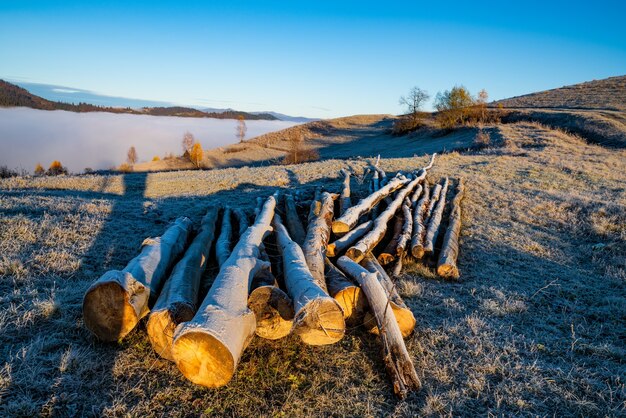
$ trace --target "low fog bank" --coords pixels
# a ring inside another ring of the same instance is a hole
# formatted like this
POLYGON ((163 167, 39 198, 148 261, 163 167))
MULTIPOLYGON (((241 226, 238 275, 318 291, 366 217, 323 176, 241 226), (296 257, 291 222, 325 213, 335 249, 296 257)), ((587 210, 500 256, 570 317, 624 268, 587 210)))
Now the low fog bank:
MULTIPOLYGON (((25 108, 0 109, 0 165, 6 165, 10 168, 20 168, 32 172, 36 164, 41 163, 46 169, 53 160, 59 160, 72 172, 81 172, 87 167, 94 169, 106 169, 119 165, 125 161, 128 148, 135 145, 140 161, 148 161, 157 155, 162 158, 166 153, 181 154, 181 141, 184 133, 189 130, 206 150, 238 142, 235 136, 236 121, 205 118, 189 118, 100 113, 78 113, 62 111, 48 111, 25 108)), ((270 132, 287 128, 298 123, 281 121, 247 121, 247 139, 270 132)))

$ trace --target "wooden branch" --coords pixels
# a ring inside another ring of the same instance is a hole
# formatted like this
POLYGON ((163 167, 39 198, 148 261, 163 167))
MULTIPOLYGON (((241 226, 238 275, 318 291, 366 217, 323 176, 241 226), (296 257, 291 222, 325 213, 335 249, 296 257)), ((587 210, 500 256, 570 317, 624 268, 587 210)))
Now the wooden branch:
POLYGON ((227 207, 224 211, 222 217, 222 221, 220 233, 216 242, 216 256, 219 267, 221 268, 224 264, 231 254, 232 236, 231 209, 227 207))
POLYGON ((416 189, 414 193, 411 196, 410 202, 411 204, 411 208, 413 211, 417 205, 418 200, 421 196, 423 191, 423 185, 419 184, 416 189))
POLYGON ((200 288, 202 275, 205 270, 212 244, 215 238, 215 227, 220 207, 210 207, 201 222, 199 231, 182 258, 174 267, 159 296, 149 316, 146 327, 149 338, 154 349, 161 357, 173 361, 171 349, 174 332, 177 325, 191 320, 196 312, 198 305, 198 296, 200 288))
MULTIPOLYGON (((393 234, 391 239, 385 247, 378 257, 378 261, 383 265, 390 263, 395 259, 396 255, 397 247, 402 231, 404 220, 401 213, 397 213, 394 217, 394 227, 393 234)), ((373 250, 373 246, 370 250, 373 250)))
MULTIPOLYGON (((394 283, 383 268, 372 254, 368 253, 362 262, 363 267, 372 273, 376 273, 378 278, 385 290, 389 298, 393 312, 399 327, 404 337, 408 337, 414 330, 416 323, 415 317, 398 293, 394 283)), ((374 324, 366 314, 364 324, 374 324)), ((369 331, 376 333, 377 329, 374 327, 369 331)))
POLYGON ((357 224, 360 217, 368 212, 387 196, 396 190, 400 188, 409 182, 409 179, 399 178, 395 178, 382 188, 374 192, 365 198, 360 200, 356 205, 351 207, 342 215, 332 223, 332 231, 336 234, 344 234, 348 232, 357 224))
POLYGON ((302 249, 290 237, 279 216, 275 215, 273 224, 279 250, 282 254, 285 282, 288 292, 294 303, 295 314, 293 332, 301 337, 303 342, 313 345, 321 345, 335 343, 343 337, 345 330, 345 324, 342 309, 335 299, 331 297, 317 284, 308 267, 302 249))
POLYGON ((436 184, 431 191, 431 195, 428 204, 424 213, 423 222, 428 225, 430 218, 440 196, 442 188, 441 184, 436 184))
POLYGON ((451 203, 451 210, 448 227, 445 234, 441 251, 438 262, 437 272, 439 276, 447 278, 458 279, 460 275, 457 264, 457 259, 459 251, 459 240, 461 224, 461 202, 464 196, 465 187, 464 186, 464 181, 461 177, 458 182, 456 194, 451 203))
POLYGON ((422 258, 424 254, 424 247, 423 242, 426 229, 426 225, 427 219, 425 219, 425 213, 427 209, 429 201, 430 191, 428 184, 424 182, 422 198, 417 203, 413 215, 413 227, 411 243, 411 254, 418 260, 422 258))
POLYGON ((83 305, 83 316, 86 327, 100 339, 106 341, 116 341, 128 334, 149 311, 149 303, 154 303, 171 267, 184 251, 192 226, 192 221, 185 217, 181 217, 176 220, 165 232, 161 237, 147 239, 143 242, 140 254, 130 261, 123 270, 112 270, 107 272, 91 285, 84 296, 83 305))
POLYGON ((403 257, 406 251, 407 245, 411 238, 413 225, 412 205, 410 200, 406 197, 402 208, 404 223, 403 223, 401 232, 396 248, 396 257, 401 258, 403 257))
POLYGON ((342 308, 346 325, 353 326, 362 322, 367 306, 367 301, 365 297, 362 293, 360 287, 350 280, 326 258, 325 261, 325 274, 329 293, 339 304, 342 308))
POLYGON ((432 213, 426 232, 424 243, 424 254, 429 255, 434 253, 434 247, 439 233, 442 216, 445 207, 447 190, 449 185, 449 179, 446 177, 436 206, 432 213))
POLYGON ((329 257, 335 257, 351 246, 367 233, 371 229, 374 224, 374 222, 370 220, 363 223, 359 225, 346 234, 339 238, 333 242, 328 244, 326 248, 326 255, 329 257))
POLYGON ((285 194, 285 223, 290 235, 295 242, 299 245, 303 245, 306 235, 305 230, 297 212, 295 201, 292 194, 285 194))
POLYGON ((417 390, 421 389, 421 383, 405 344, 388 299, 388 295, 375 274, 368 271, 347 257, 343 256, 338 259, 339 267, 348 275, 358 282, 366 296, 376 321, 383 347, 383 357, 387 371, 392 381, 395 394, 403 400, 411 389, 417 390))
MULTIPOLYGON (((358 262, 363 258, 365 254, 373 250, 384 236, 387 228, 387 224, 394 215, 406 197, 422 179, 418 177, 410 182, 407 186, 400 190, 393 201, 379 216, 374 222, 374 226, 372 230, 365 235, 359 242, 347 250, 346 255, 350 258, 358 262)), ((395 179, 389 182, 388 186, 394 182, 395 179)))
POLYGON ((238 223, 238 239, 240 239, 244 234, 247 229, 250 225, 249 219, 247 214, 244 210, 240 208, 233 209, 233 213, 237 219, 238 223))
POLYGON ((327 192, 316 193, 316 198, 312 204, 309 212, 307 233, 302 248, 307 265, 316 283, 322 290, 327 291, 324 275, 325 268, 324 263, 326 250, 331 232, 331 225, 333 216, 334 200, 337 196, 336 194, 331 194, 327 192))
POLYGON ((266 201, 261 212, 252 226, 248 228, 222 266, 209 292, 192 320, 176 327, 172 349, 173 356, 177 366, 186 378, 197 384, 209 387, 221 387, 231 380, 243 351, 254 334, 256 326, 255 314, 247 307, 249 289, 252 279, 260 269, 269 267, 268 263, 259 259, 259 247, 264 237, 271 229, 270 223, 277 203, 275 197, 271 196, 266 201))
POLYGON ((343 176, 343 186, 339 202, 340 214, 343 214, 351 205, 351 200, 350 196, 351 192, 350 187, 350 173, 344 169, 341 169, 340 172, 343 176))

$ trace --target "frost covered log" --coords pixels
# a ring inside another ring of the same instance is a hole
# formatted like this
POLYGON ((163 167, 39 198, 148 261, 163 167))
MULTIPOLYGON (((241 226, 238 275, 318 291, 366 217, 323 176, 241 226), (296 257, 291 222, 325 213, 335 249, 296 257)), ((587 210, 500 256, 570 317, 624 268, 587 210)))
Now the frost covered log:
POLYGON ((249 289, 253 278, 260 269, 269 268, 269 263, 259 259, 260 254, 259 247, 264 237, 271 229, 270 225, 277 202, 273 196, 267 199, 261 212, 252 226, 248 228, 222 266, 210 290, 195 316, 191 321, 178 326, 175 332, 172 350, 176 365, 186 378, 197 384, 209 387, 221 387, 231 380, 243 351, 254 334, 256 327, 256 319, 254 314, 247 306, 249 289))
POLYGON ((232 236, 231 209, 227 207, 224 211, 222 217, 221 229, 216 244, 216 255, 218 263, 220 267, 224 264, 231 254, 232 236))
POLYGON ((316 193, 315 198, 311 205, 308 218, 308 225, 305 239, 302 248, 307 265, 317 285, 323 290, 327 292, 326 284, 324 276, 326 252, 326 247, 330 239, 332 218, 333 218, 334 200, 337 195, 326 192, 316 193))
POLYGON ((427 228, 424 240, 424 255, 429 255, 434 253, 434 248, 439 232, 442 218, 445 207, 447 190, 448 189, 449 181, 446 176, 440 194, 439 198, 430 218, 427 228))
POLYGON ((108 271, 94 283, 86 292, 83 302, 83 316, 86 327, 100 339, 106 341, 116 341, 128 334, 149 311, 149 303, 154 303, 171 267, 184 251, 192 225, 191 220, 185 217, 180 217, 160 237, 147 239, 143 242, 140 254, 129 262, 127 266, 121 271, 117 270, 108 271))
POLYGON ((424 246, 423 244, 426 227, 427 219, 425 219, 425 215, 429 202, 430 191, 428 186, 425 181, 423 188, 423 194, 420 200, 416 204, 413 214, 413 228, 411 242, 411 253, 413 257, 419 260, 424 256, 424 246))
POLYGON ((198 294, 200 289, 201 279, 207 263, 211 247, 215 237, 215 227, 220 207, 210 207, 202 219, 198 233, 186 251, 182 259, 175 265, 160 294, 155 305, 152 309, 146 326, 148 335, 152 345, 157 354, 166 359, 173 360, 171 349, 175 327, 181 323, 191 320, 195 314, 198 306, 198 294))
POLYGON ((343 176, 343 185, 342 190, 339 201, 339 208, 340 214, 343 214, 347 209, 351 207, 351 200, 350 177, 350 172, 344 169, 341 169, 340 172, 343 176))
POLYGON ((289 194, 285 194, 285 225, 289 232, 291 238, 299 245, 303 245, 306 235, 305 230, 297 212, 296 204, 293 195, 289 194))
POLYGON ((402 231, 402 227, 404 223, 404 217, 400 214, 395 214, 393 222, 394 226, 393 233, 392 237, 378 257, 378 261, 383 265, 386 265, 390 263, 394 260, 396 256, 396 252, 399 241, 402 231))
POLYGON ((329 257, 336 257, 359 240, 361 238, 372 228, 374 222, 370 220, 363 223, 357 226, 349 232, 333 242, 328 244, 326 248, 326 255, 329 257))
POLYGON ((259 337, 273 340, 282 338, 288 335, 291 331, 293 325, 294 313, 293 303, 291 299, 284 291, 279 288, 275 278, 269 269, 262 269, 255 275, 250 293, 248 299, 248 307, 254 312, 256 320, 256 333, 259 337))
POLYGON ((279 215, 275 215, 273 222, 274 230, 279 250, 282 255, 283 266, 285 281, 288 293, 293 300, 295 314, 293 332, 301 337, 303 342, 313 345, 322 345, 335 343, 343 337, 345 330, 345 323, 342 309, 335 299, 331 297, 317 284, 308 267, 302 250, 299 245, 291 239, 279 215))
POLYGON ((353 326, 361 322, 367 308, 367 301, 360 288, 356 283, 349 279, 326 258, 325 263, 326 268, 325 273, 329 293, 339 304, 343 311, 345 320, 347 325, 353 326))
POLYGON ((404 342, 400 328, 395 320, 391 305, 388 301, 388 296, 376 274, 369 271, 344 255, 338 259, 338 266, 348 275, 358 282, 366 296, 380 335, 383 348, 383 357, 386 369, 392 381, 395 394, 403 400, 410 390, 420 390, 421 382, 416 372, 414 365, 404 342))
POLYGON ((455 279, 459 279, 459 272, 457 264, 457 259, 459 251, 459 240, 461 224, 461 202, 464 196, 465 189, 462 177, 458 183, 455 195, 451 203, 451 210, 448 227, 445 234, 438 262, 437 270, 437 274, 442 277, 455 279))

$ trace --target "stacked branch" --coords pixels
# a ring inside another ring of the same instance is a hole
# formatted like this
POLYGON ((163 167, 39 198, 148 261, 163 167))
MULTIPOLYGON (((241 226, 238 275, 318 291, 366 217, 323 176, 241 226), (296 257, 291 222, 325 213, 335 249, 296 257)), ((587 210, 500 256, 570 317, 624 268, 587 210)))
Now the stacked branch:
POLYGON ((427 220, 425 217, 429 201, 430 191, 428 185, 424 182, 423 194, 420 200, 416 204, 413 214, 413 226, 411 242, 411 253, 414 258, 418 260, 422 258, 424 254, 424 247, 423 242, 426 229, 426 224, 427 220))
POLYGON ((452 201, 451 206, 451 211, 449 219, 449 224, 444 237, 443 243, 438 262, 437 270, 437 274, 442 277, 455 279, 459 279, 459 273, 457 265, 457 259, 459 251, 459 239, 461 223, 461 202, 463 198, 465 189, 463 179, 459 179, 455 196, 452 201))
POLYGON ((338 259, 338 266, 348 275, 358 282, 367 298, 370 308, 373 313, 383 346, 383 357, 387 371, 392 380, 395 394, 403 400, 411 389, 417 390, 421 389, 421 383, 405 344, 398 324, 394 319, 394 314, 392 310, 388 295, 375 273, 370 272, 347 257, 343 256, 338 259))
POLYGON ((274 197, 269 197, 265 203, 261 212, 252 226, 248 228, 222 266, 210 290, 196 314, 191 321, 178 326, 175 332, 172 351, 176 365, 183 374, 194 383, 208 387, 221 387, 231 380, 242 353, 254 334, 256 327, 255 315, 247 306, 249 289, 253 278, 259 270, 269 268, 268 262, 261 260, 259 247, 264 237, 271 229, 270 223, 274 215, 276 201, 274 197))
POLYGON ((338 303, 342 309, 346 325, 354 326, 362 322, 367 306, 367 301, 362 292, 360 287, 351 280, 350 280, 326 258, 325 263, 326 268, 325 273, 329 293, 338 303))
POLYGON ((344 169, 341 169, 340 172, 343 176, 343 184, 342 191, 340 196, 339 205, 340 214, 343 214, 347 209, 351 207, 351 200, 350 193, 351 195, 350 184, 350 173, 344 169))
POLYGON ((378 261, 383 265, 386 265, 392 262, 395 258, 396 251, 402 232, 402 228, 404 223, 404 219, 402 214, 396 214, 393 221, 394 227, 392 237, 378 257, 378 261))
POLYGON ((335 257, 341 254, 365 235, 372 227, 374 223, 373 221, 369 220, 357 226, 349 232, 344 235, 333 242, 328 244, 326 251, 326 255, 329 257, 335 257))
POLYGON ((443 185, 441 191, 439 198, 430 218, 424 240, 424 255, 430 255, 434 253, 434 248, 439 232, 444 209, 445 209, 446 197, 449 181, 447 177, 446 177, 443 185))
POLYGON ((293 240, 299 245, 303 245, 306 235, 305 230, 297 212, 296 204, 293 195, 289 194, 285 194, 285 224, 293 240))
POLYGON ((176 265, 165 284, 151 312, 146 326, 148 335, 154 350, 162 357, 169 360, 173 360, 171 349, 175 327, 181 323, 191 320, 196 312, 198 304, 198 296, 200 288, 202 275, 206 267, 210 251, 215 235, 215 226, 220 207, 210 207, 202 220, 199 231, 182 258, 176 265))
POLYGON ((161 237, 147 239, 143 242, 140 254, 129 262, 127 266, 121 271, 117 270, 108 271, 93 284, 86 292, 83 302, 83 316, 86 327, 100 339, 106 341, 116 341, 126 336, 149 311, 149 305, 155 302, 170 269, 174 263, 184 252, 188 237, 192 228, 192 223, 190 219, 183 217, 177 219, 166 231, 161 237))
POLYGON ((219 267, 225 264, 226 260, 230 257, 231 253, 232 231, 231 214, 232 210, 227 207, 224 211, 222 217, 222 221, 220 233, 216 243, 216 254, 217 260, 219 267))

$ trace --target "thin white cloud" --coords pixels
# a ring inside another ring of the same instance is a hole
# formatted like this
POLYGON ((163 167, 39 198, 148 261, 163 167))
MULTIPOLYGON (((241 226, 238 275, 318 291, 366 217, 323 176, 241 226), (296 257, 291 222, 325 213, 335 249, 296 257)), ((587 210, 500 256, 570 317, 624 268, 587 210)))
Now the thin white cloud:
POLYGON ((70 94, 79 93, 82 91, 68 89, 62 88, 53 88, 52 90, 59 93, 68 93, 70 94))

